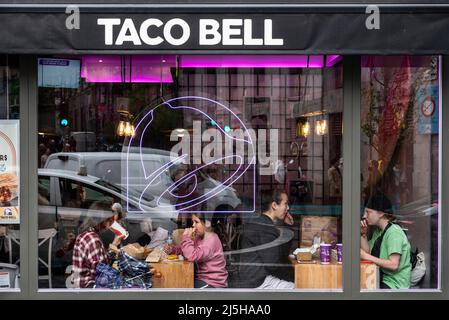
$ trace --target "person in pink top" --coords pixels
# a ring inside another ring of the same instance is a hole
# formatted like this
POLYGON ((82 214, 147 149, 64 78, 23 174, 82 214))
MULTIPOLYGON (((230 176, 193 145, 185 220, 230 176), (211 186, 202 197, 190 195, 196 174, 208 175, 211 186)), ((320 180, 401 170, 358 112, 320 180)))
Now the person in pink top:
POLYGON ((176 247, 170 246, 166 247, 166 251, 178 254, 182 254, 187 260, 195 262, 195 273, 194 288, 220 288, 227 287, 227 283, 228 273, 226 269, 226 263, 221 242, 217 234, 210 230, 210 221, 206 220, 204 216, 200 214, 192 214, 193 227, 185 229, 182 236, 181 245, 176 247))

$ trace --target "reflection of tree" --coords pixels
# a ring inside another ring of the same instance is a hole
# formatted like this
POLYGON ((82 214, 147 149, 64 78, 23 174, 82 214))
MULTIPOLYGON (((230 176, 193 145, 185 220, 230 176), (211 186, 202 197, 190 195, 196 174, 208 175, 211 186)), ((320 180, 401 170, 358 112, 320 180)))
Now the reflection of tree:
MULTIPOLYGON (((415 119, 414 108, 416 92, 416 87, 421 77, 417 71, 412 73, 408 59, 404 58, 401 68, 394 68, 390 77, 384 67, 384 77, 383 81, 379 81, 373 67, 370 68, 370 78, 369 89, 362 94, 367 95, 368 103, 368 109, 361 127, 362 133, 368 138, 368 142, 363 142, 370 147, 370 151, 374 150, 379 162, 376 161, 378 173, 369 179, 365 189, 365 193, 369 191, 388 188, 392 183, 394 176, 393 167, 398 162, 401 152, 405 143, 408 139, 413 137, 413 131, 415 127, 415 119), (382 91, 386 93, 382 96, 382 91)), ((373 160, 374 156, 370 152, 369 159, 373 160)))
POLYGON ((374 137, 376 136, 378 129, 378 125, 380 117, 379 114, 380 94, 376 91, 372 82, 372 79, 370 79, 370 85, 368 94, 369 96, 369 100, 368 111, 364 122, 361 127, 362 132, 368 139, 368 145, 372 148, 378 152, 377 146, 374 142, 374 137))
POLYGON ((393 168, 399 162, 401 155, 405 150, 404 150, 403 146, 408 144, 413 138, 413 134, 415 126, 415 112, 414 108, 415 96, 415 86, 413 86, 412 92, 408 108, 406 113, 405 120, 401 125, 398 139, 389 162, 387 164, 383 174, 380 178, 378 183, 379 187, 383 190, 388 190, 394 186, 394 180, 395 176, 393 168))

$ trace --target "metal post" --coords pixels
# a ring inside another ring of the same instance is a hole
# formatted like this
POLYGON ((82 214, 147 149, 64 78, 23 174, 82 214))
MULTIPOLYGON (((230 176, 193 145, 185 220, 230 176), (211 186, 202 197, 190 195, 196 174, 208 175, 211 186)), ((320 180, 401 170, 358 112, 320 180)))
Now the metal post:
POLYGON ((343 178, 343 246, 344 250, 343 259, 343 288, 346 295, 353 298, 358 296, 360 291, 360 285, 358 280, 360 277, 359 256, 360 246, 360 239, 358 238, 360 198, 360 92, 360 74, 361 70, 360 65, 360 56, 345 56, 343 60, 343 79, 344 83, 343 94, 344 105, 343 118, 343 157, 344 161, 343 178))

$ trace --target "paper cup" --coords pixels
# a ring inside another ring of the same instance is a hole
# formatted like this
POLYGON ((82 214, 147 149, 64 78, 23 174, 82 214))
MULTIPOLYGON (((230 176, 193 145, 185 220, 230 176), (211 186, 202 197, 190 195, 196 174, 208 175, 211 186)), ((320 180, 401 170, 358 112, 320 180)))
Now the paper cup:
POLYGON ((343 260, 343 245, 340 243, 336 245, 337 249, 337 262, 338 264, 342 264, 343 260))
POLYGON ((320 247, 320 256, 321 264, 330 264, 331 249, 331 245, 329 244, 321 244, 320 247))
POLYGON ((125 239, 129 236, 129 234, 126 229, 125 229, 116 221, 114 221, 110 228, 116 235, 121 236, 125 239))

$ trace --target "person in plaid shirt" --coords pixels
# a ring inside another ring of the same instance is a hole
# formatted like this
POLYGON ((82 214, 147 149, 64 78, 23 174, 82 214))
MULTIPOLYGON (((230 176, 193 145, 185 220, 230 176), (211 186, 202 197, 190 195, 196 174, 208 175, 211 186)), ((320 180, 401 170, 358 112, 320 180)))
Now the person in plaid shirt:
MULTIPOLYGON (((107 252, 100 237, 100 233, 105 230, 109 229, 113 222, 122 218, 121 210, 108 210, 111 208, 105 208, 103 204, 99 203, 94 203, 89 209, 86 217, 80 229, 81 233, 77 236, 74 247, 72 259, 73 271, 73 283, 75 288, 92 288, 95 284, 96 272, 96 268, 99 263, 111 263, 113 252, 107 252)), ((113 244, 117 246, 121 243, 122 237, 116 236, 114 239, 113 244)))

